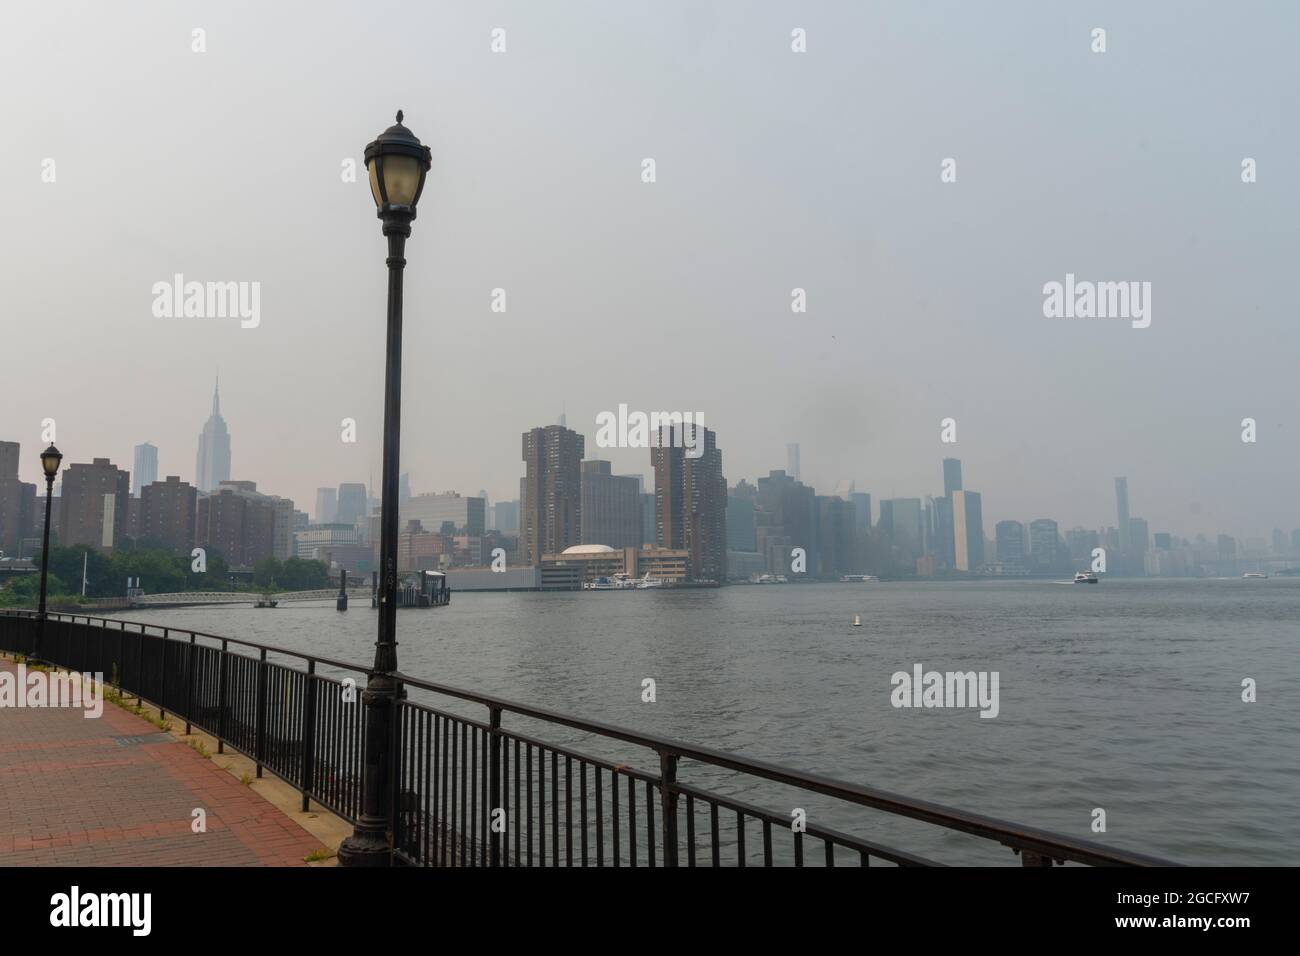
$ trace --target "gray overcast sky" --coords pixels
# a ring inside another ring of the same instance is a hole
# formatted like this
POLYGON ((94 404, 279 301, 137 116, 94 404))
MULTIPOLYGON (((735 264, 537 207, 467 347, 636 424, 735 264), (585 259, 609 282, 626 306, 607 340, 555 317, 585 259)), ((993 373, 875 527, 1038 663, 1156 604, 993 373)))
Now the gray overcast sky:
MULTIPOLYGON (((366 184, 339 175, 400 108, 435 157, 407 254, 403 463, 415 489, 517 496, 521 431, 566 414, 595 450, 595 414, 618 407, 699 411, 718 434, 729 482, 784 466, 787 441, 801 442, 804 478, 827 494, 842 477, 880 498, 941 491, 940 458, 961 457, 968 487, 983 492, 985 521, 1053 516, 1064 526, 1114 524, 1113 476, 1129 476, 1132 510, 1158 530, 1255 535, 1299 526, 1295 299, 1300 9, 1293 3, 485 3, 47 2, 8 6, 0 36, 0 192, 1 438, 23 442, 23 477, 36 480, 41 418, 52 417, 70 462, 105 455, 129 469, 134 443, 158 444, 161 472, 194 480, 196 446, 219 366, 234 474, 313 511, 316 486, 380 477, 385 249, 366 184), (1152 323, 1044 318, 1042 286, 1070 272, 1082 279, 1151 281, 1152 323), (261 282, 261 322, 153 317, 151 286, 180 272, 189 280, 261 282), (939 421, 957 419, 958 443, 940 444, 939 421), (340 442, 341 418, 358 419, 359 442, 340 442), (1258 160, 1258 183, 1241 183, 1242 157, 1258 160), (1258 443, 1240 442, 1244 416, 1259 421, 1258 443), (793 287, 807 289, 808 313, 791 314, 793 287), (957 183, 940 183, 942 158, 957 159, 957 183), (489 311, 492 288, 507 289, 508 312, 489 311), (807 30, 807 53, 791 53, 791 29, 807 30), (1092 28, 1107 29, 1107 52, 1090 51, 1092 28), (641 183, 642 158, 656 159, 657 183, 641 183), (506 29, 506 53, 490 52, 492 28, 506 29), (206 53, 190 52, 194 27, 206 30, 206 53), (41 182, 43 159, 56 160, 56 182, 41 182)), ((604 452, 618 471, 650 473, 646 450, 604 452)))

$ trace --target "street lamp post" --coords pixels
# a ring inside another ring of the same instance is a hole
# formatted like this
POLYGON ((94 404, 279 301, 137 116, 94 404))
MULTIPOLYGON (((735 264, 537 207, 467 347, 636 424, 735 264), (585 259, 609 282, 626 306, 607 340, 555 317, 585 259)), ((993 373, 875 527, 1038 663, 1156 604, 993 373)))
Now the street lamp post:
POLYGON ((46 614, 47 586, 50 540, 50 528, 52 509, 52 487, 63 456, 52 443, 40 456, 47 487, 40 582, 37 630, 34 658, 39 660, 43 645, 46 614))
POLYGON ((366 147, 364 155, 374 200, 388 246, 387 352, 386 361, 380 557, 381 569, 375 661, 362 697, 366 719, 365 760, 362 779, 361 812, 353 834, 342 842, 337 854, 342 866, 385 866, 391 864, 390 817, 393 758, 393 723, 400 686, 395 674, 397 669, 395 624, 397 600, 398 500, 400 435, 402 306, 404 249, 431 161, 431 152, 402 124, 403 114, 399 110, 396 123, 366 147))

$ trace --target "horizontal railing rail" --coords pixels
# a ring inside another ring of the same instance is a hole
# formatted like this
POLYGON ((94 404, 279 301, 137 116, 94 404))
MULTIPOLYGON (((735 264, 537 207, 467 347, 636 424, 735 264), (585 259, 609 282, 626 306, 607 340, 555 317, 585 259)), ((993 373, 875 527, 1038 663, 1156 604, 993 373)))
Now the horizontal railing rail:
MULTIPOLYGON (((1059 863, 1136 866, 1172 865, 1166 860, 677 740, 399 674, 402 690, 392 734, 393 774, 388 801, 393 857, 411 865, 689 866, 866 865, 876 861, 902 866, 942 865, 937 861, 858 836, 718 791, 717 778, 726 772, 731 787, 750 792, 763 783, 832 799, 840 812, 856 806, 1009 847, 1026 866, 1059 863), (502 723, 506 715, 600 740, 603 747, 632 746, 653 769, 598 756, 502 723), (485 720, 477 720, 409 696, 412 690, 486 708, 485 720), (715 785, 680 779, 685 764, 715 785)), ((0 648, 85 673, 102 673, 122 690, 216 737, 219 750, 228 745, 299 790, 306 810, 310 799, 355 824, 360 816, 361 774, 365 759, 365 712, 361 697, 370 669, 322 656, 179 628, 76 614, 47 614, 42 648, 35 647, 38 620, 34 611, 0 611, 0 648), (321 665, 344 676, 317 673, 321 665)))

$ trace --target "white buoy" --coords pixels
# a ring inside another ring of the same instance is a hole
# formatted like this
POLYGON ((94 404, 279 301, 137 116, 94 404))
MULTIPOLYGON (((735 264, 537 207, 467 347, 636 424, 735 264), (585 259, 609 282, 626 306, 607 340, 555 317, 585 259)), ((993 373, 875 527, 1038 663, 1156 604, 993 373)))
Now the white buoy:
POLYGON ((853 622, 853 627, 862 627, 860 617, 861 616, 855 615, 853 622))

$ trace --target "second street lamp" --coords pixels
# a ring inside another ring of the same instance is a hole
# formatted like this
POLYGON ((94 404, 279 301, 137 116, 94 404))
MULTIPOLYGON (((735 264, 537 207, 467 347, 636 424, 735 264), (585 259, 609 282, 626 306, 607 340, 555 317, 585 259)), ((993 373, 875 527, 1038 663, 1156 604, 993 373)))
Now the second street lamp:
POLYGON ((391 824, 393 752, 393 724, 400 687, 395 674, 397 669, 395 628, 397 587, 402 315, 402 287, 405 245, 431 160, 431 152, 402 124, 403 114, 399 110, 396 123, 366 147, 364 155, 374 200, 388 246, 387 332, 381 517, 380 580, 378 599, 378 629, 375 659, 362 699, 365 710, 365 762, 362 770, 361 812, 352 835, 343 841, 337 854, 341 866, 385 866, 391 862, 390 828, 391 824))
POLYGON ((44 648, 44 636, 46 612, 52 494, 52 487, 63 457, 57 448, 52 444, 40 455, 47 488, 39 595, 38 617, 36 643, 34 656, 39 660, 44 648))

